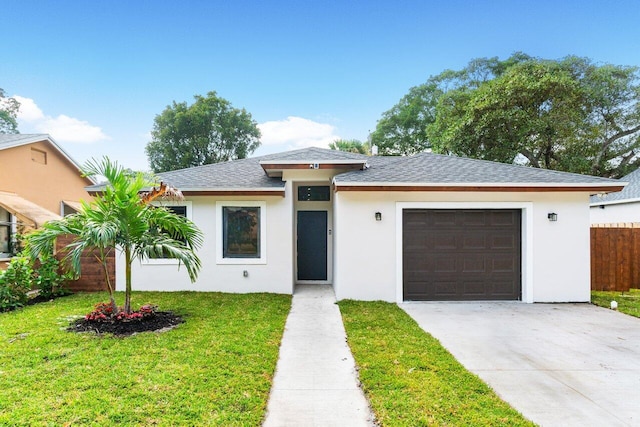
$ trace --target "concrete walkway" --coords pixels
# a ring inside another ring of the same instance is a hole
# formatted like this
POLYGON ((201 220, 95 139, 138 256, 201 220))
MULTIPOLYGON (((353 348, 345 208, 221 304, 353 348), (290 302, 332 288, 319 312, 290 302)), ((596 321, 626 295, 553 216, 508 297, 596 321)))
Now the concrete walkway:
POLYGON ((476 374, 492 387, 498 394, 526 417, 543 426, 640 426, 640 319, 587 304, 527 304, 514 302, 504 303, 490 302, 486 303, 405 303, 400 306, 419 323, 421 327, 436 338, 468 369, 476 374))
POLYGON ((309 426, 369 427, 374 425, 368 402, 359 386, 353 358, 346 341, 345 331, 332 287, 328 285, 298 285, 294 293, 291 310, 286 323, 277 366, 268 404, 264 427, 309 426))

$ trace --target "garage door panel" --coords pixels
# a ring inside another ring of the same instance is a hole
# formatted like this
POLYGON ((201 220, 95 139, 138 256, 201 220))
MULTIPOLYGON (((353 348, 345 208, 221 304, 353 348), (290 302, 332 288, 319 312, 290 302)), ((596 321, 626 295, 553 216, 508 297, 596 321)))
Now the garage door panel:
POLYGON ((454 281, 438 281, 434 283, 434 289, 433 296, 442 298, 445 297, 454 297, 457 292, 457 283, 454 281))
MULTIPOLYGON (((456 261, 454 258, 446 256, 438 256, 434 258, 433 269, 428 269, 428 271, 432 271, 434 273, 456 273, 457 271, 456 261)), ((426 265, 429 267, 429 264, 426 265)))
POLYGON ((519 247, 519 239, 516 243, 516 236, 512 234, 508 235, 495 235, 491 237, 491 242, 487 249, 505 249, 512 250, 516 248, 516 244, 517 242, 519 247))
POLYGON ((485 295, 486 291, 486 283, 483 281, 463 281, 463 294, 467 296, 480 296, 485 295))
POLYGON ((519 266, 515 265, 515 259, 511 256, 505 256, 503 257, 494 257, 491 261, 492 265, 492 269, 491 269, 493 273, 519 273, 519 266))
POLYGON ((455 250, 457 247, 457 240, 455 235, 447 234, 441 234, 440 233, 433 235, 433 239, 428 239, 432 241, 430 246, 435 250, 455 250))
POLYGON ((517 225, 515 222, 516 219, 520 219, 515 217, 511 211, 491 211, 489 215, 490 215, 490 221, 492 225, 504 226, 506 225, 519 226, 519 222, 517 225))
POLYGON ((425 214, 425 216, 430 218, 424 221, 434 226, 451 226, 455 225, 456 221, 456 216, 454 212, 447 210, 441 211, 432 211, 433 215, 425 214))
POLYGON ((509 280, 503 280, 505 281, 497 280, 493 280, 491 283, 492 287, 492 291, 491 293, 496 299, 500 299, 500 297, 504 296, 508 297, 514 293, 514 286, 513 281, 509 280))
POLYGON ((463 235, 461 238, 463 243, 461 248, 468 250, 477 249, 482 250, 486 248, 487 246, 486 236, 478 235, 463 235))
POLYGON ((403 210, 403 287, 405 300, 520 300, 521 288, 521 210, 403 210))
POLYGON ((485 211, 462 211, 462 225, 467 226, 482 226, 486 225, 487 217, 486 219, 485 211))
POLYGON ((482 254, 471 254, 462 259, 462 273, 486 273, 486 267, 485 256, 482 254))

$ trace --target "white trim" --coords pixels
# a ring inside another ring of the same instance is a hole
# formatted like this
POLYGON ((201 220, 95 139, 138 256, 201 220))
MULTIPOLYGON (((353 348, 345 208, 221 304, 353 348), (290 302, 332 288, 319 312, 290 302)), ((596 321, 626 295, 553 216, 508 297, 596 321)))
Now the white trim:
POLYGON ((334 178, 333 183, 338 189, 342 186, 370 187, 375 186, 398 187, 423 187, 427 188, 434 187, 502 187, 506 188, 519 187, 537 187, 544 188, 565 187, 586 188, 595 186, 604 187, 615 187, 624 186, 628 183, 622 182, 608 183, 596 182, 590 183, 584 182, 580 183, 560 182, 463 182, 432 182, 428 183, 412 182, 362 182, 358 181, 354 182, 340 181, 334 178))
POLYGON ((310 159, 308 160, 264 160, 259 162, 260 166, 271 165, 287 165, 310 164, 334 164, 338 165, 351 164, 366 164, 369 159, 362 159, 340 160, 330 160, 310 159))
POLYGON ((631 203, 640 202, 640 198, 629 198, 627 199, 623 199, 608 201, 596 202, 592 202, 590 203, 590 207, 596 207, 604 205, 604 206, 608 205, 625 204, 631 203))
POLYGON ((261 264, 267 264, 267 257, 266 210, 266 201, 216 201, 216 264, 240 265, 261 264), (260 258, 223 258, 223 222, 222 207, 260 207, 260 258))
MULTIPOLYGON (((154 201, 151 205, 158 206, 186 206, 186 219, 192 220, 192 201, 154 201)), ((181 262, 174 258, 153 258, 151 259, 142 259, 140 263, 142 266, 149 265, 177 265, 181 262)))
POLYGON ((521 297, 523 302, 533 303, 533 202, 396 202, 396 303, 403 303, 403 209, 522 209, 521 263, 521 297))
POLYGON ((218 192, 281 192, 285 191, 284 185, 281 187, 263 187, 265 188, 257 187, 188 187, 190 188, 181 187, 180 191, 184 193, 187 192, 203 192, 207 191, 218 192))

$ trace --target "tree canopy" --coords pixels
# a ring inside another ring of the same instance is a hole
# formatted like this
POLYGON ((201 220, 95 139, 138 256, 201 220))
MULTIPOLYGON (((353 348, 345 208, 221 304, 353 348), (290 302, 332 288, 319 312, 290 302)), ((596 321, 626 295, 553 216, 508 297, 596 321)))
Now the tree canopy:
POLYGON ((347 140, 343 139, 338 139, 328 145, 330 149, 335 150, 355 153, 367 155, 370 155, 370 146, 356 139, 351 139, 347 140))
POLYGON ((382 154, 409 154, 430 149, 436 152, 565 171, 619 178, 640 166, 640 89, 638 68, 594 63, 590 59, 571 56, 558 60, 545 60, 518 53, 503 61, 493 58, 474 59, 461 71, 448 70, 431 78, 424 84, 414 88, 395 106, 384 114, 371 138, 380 148, 382 154))
POLYGON ((20 104, 16 99, 7 97, 4 90, 0 87, 0 133, 13 134, 19 133, 17 126, 17 115, 20 104))
POLYGON ((204 97, 196 94, 194 103, 188 106, 186 102, 178 103, 174 102, 161 113, 155 117, 151 140, 145 149, 151 168, 155 173, 226 161, 234 159, 245 158, 259 147, 260 132, 250 113, 242 109, 234 108, 229 101, 217 96, 216 92, 211 91, 204 97))

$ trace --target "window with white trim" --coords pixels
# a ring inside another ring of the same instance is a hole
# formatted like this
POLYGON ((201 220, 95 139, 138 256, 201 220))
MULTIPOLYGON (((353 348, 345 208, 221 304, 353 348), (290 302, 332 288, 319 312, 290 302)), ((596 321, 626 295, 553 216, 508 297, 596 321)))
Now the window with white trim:
POLYGON ((216 261, 220 264, 266 264, 266 202, 221 201, 216 203, 217 231, 217 242, 216 261))

